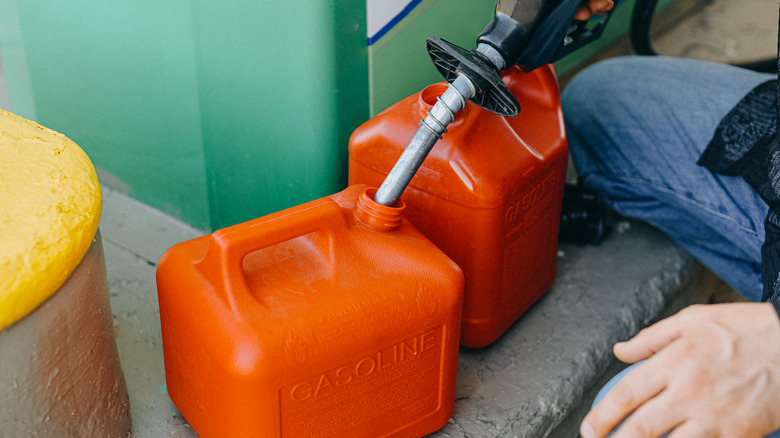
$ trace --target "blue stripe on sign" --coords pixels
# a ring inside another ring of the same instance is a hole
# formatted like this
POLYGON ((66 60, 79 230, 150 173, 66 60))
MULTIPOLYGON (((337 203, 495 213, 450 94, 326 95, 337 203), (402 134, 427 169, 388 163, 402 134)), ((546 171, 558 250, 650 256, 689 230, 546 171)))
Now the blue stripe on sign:
POLYGON ((380 39, 387 33, 397 24, 411 12, 414 8, 422 2, 422 0, 413 0, 408 3, 406 7, 382 28, 376 33, 372 36, 368 37, 367 41, 368 47, 372 45, 380 39))

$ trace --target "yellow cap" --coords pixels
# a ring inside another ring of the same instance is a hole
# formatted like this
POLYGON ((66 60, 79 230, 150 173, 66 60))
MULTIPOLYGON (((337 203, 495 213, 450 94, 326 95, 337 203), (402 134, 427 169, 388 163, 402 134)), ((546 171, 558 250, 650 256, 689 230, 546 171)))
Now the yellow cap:
POLYGON ((79 263, 90 246, 98 228, 102 202, 100 188, 95 170, 89 158, 81 148, 65 136, 26 119, 0 109, 0 331, 25 316, 60 287, 79 263))

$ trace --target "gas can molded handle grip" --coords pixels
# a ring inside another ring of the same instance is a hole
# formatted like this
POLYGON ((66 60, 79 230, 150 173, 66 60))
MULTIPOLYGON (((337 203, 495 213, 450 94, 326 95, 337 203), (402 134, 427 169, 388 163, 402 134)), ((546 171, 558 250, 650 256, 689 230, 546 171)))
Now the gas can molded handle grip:
POLYGON ((314 232, 348 227, 340 206, 332 200, 325 198, 267 216, 216 231, 210 235, 208 247, 204 256, 197 264, 198 268, 214 282, 222 281, 222 288, 224 300, 234 313, 238 311, 237 304, 251 294, 245 277, 242 264, 244 257, 250 253, 314 232))

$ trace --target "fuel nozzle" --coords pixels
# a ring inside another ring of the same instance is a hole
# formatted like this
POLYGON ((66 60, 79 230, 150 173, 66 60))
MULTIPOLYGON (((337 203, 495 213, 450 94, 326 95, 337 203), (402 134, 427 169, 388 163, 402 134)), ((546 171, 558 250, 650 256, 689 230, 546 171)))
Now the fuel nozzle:
POLYGON ((427 112, 427 116, 419 122, 419 128, 375 194, 374 201, 385 206, 394 206, 435 143, 446 131, 447 126, 455 119, 457 112, 466 106, 466 101, 476 94, 475 86, 466 75, 458 75, 443 94, 437 98, 437 103, 427 112))
POLYGON ((543 65, 554 62, 566 55, 599 37, 611 15, 611 11, 605 12, 594 26, 588 27, 588 21, 575 21, 574 17, 583 0, 498 0, 494 17, 478 38, 478 44, 491 46, 502 58, 506 66, 518 64, 526 71, 531 71, 543 65))
POLYGON ((449 83, 461 75, 468 77, 476 87, 476 94, 470 99, 477 105, 501 115, 515 117, 520 111, 519 105, 500 79, 500 70, 519 63, 528 71, 555 60, 555 49, 567 42, 566 36, 572 26, 573 18, 582 0, 498 0, 494 17, 478 38, 476 50, 467 50, 440 38, 431 37, 426 42, 428 51, 437 69, 449 83))
POLYGON ((593 29, 588 29, 585 22, 573 22, 573 17, 583 0, 497 0, 495 15, 477 40, 477 49, 468 50, 436 37, 427 38, 426 46, 435 66, 450 85, 424 119, 420 121, 420 127, 376 193, 374 200, 383 205, 391 206, 395 204, 435 143, 446 131, 448 125, 469 100, 483 108, 503 116, 518 116, 521 107, 501 79, 500 70, 518 64, 528 71, 554 61, 598 37, 610 16, 609 12, 603 15, 600 24, 593 29))
POLYGON ((391 206, 396 203, 437 140, 447 131, 447 126, 455 119, 456 115, 466 104, 466 100, 471 100, 481 107, 504 116, 518 116, 520 105, 500 78, 500 71, 504 66, 503 60, 491 46, 482 44, 475 50, 466 50, 437 37, 431 37, 426 41, 427 49, 437 69, 450 84, 447 90, 437 99, 437 103, 427 112, 427 116, 420 122, 420 127, 377 191, 374 200, 382 205, 391 206))
POLYGON ((377 203, 392 207, 398 200, 431 149, 447 130, 447 126, 455 119, 456 115, 466 104, 466 100, 471 100, 481 107, 504 116, 518 116, 520 105, 500 78, 500 71, 504 66, 503 60, 491 46, 482 44, 475 50, 469 51, 436 37, 431 37, 426 41, 427 49, 437 69, 450 84, 447 90, 437 98, 436 104, 427 112, 427 116, 419 122, 420 127, 377 191, 374 198, 377 203))
POLYGON ((517 64, 527 71, 555 61, 599 37, 611 15, 611 11, 604 13, 595 27, 589 27, 587 22, 573 20, 582 0, 497 0, 494 17, 477 39, 477 50, 467 50, 440 38, 431 37, 426 41, 427 49, 437 69, 448 82, 452 82, 460 75, 468 77, 476 87, 476 94, 470 99, 477 105, 501 115, 515 117, 520 111, 519 105, 500 79, 500 70, 517 64))

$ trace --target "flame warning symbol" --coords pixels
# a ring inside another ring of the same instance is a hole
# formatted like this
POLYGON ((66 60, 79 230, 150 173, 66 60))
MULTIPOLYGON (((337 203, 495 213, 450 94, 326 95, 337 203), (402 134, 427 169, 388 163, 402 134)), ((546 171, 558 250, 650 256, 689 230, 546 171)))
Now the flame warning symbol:
POLYGON ((421 283, 418 283, 416 289, 417 307, 422 317, 429 317, 434 315, 438 306, 434 295, 431 290, 421 283))
POLYGON ((284 347, 285 357, 288 363, 295 366, 300 366, 306 363, 308 359, 308 353, 306 345, 301 338, 297 336, 290 330, 285 330, 284 337, 284 347))

